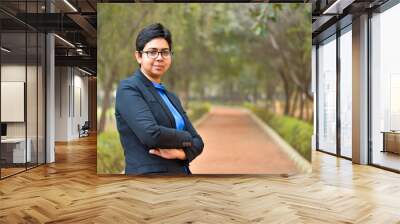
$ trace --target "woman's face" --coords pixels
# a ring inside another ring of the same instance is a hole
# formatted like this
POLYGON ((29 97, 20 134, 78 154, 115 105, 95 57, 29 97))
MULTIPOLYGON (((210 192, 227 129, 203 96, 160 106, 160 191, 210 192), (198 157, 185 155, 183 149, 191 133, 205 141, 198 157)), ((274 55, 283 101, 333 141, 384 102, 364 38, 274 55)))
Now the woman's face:
POLYGON ((137 51, 135 55, 137 60, 141 64, 141 68, 145 73, 151 77, 156 80, 160 80, 162 76, 169 68, 172 60, 171 55, 168 57, 164 57, 161 52, 170 50, 168 43, 164 38, 154 38, 144 46, 143 52, 159 51, 156 58, 151 58, 150 53, 145 53, 139 54, 137 51))

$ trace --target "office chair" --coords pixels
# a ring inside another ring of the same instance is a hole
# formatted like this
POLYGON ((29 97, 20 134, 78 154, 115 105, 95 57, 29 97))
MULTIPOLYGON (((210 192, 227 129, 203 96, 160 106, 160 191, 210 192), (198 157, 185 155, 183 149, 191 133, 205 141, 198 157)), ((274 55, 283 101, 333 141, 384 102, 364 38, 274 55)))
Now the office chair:
POLYGON ((79 138, 82 137, 87 137, 89 134, 90 125, 89 121, 85 121, 84 126, 83 124, 81 128, 79 124, 78 125, 79 138))

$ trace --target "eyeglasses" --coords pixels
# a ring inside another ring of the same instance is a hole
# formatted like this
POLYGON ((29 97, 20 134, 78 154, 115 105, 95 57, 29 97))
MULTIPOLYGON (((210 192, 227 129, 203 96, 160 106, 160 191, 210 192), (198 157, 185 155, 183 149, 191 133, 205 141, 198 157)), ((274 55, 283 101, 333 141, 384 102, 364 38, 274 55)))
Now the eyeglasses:
POLYGON ((165 50, 159 51, 155 50, 152 50, 148 51, 141 51, 139 52, 147 54, 147 57, 154 59, 156 59, 157 58, 160 53, 161 55, 164 59, 168 58, 172 56, 173 52, 169 50, 165 50))

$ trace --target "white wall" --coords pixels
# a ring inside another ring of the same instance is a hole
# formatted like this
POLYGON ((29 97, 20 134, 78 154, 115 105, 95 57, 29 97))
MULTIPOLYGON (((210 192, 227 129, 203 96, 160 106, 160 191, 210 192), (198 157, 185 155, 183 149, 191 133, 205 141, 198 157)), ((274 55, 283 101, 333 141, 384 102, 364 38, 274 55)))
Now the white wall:
POLYGON ((75 110, 74 117, 72 125, 72 130, 71 135, 75 137, 73 138, 78 138, 78 127, 77 129, 78 123, 81 127, 83 125, 85 121, 88 121, 88 77, 83 75, 85 74, 76 69, 75 68, 74 73, 74 84, 75 88, 74 96, 73 96, 75 100, 74 101, 75 105, 74 110, 75 110))
MULTIPOLYGON (((26 69, 25 65, 20 65, 16 64, 12 65, 8 64, 10 65, 2 65, 1 68, 1 80, 4 81, 18 81, 25 82, 26 69)), ((7 125, 7 137, 25 137, 25 122, 8 122, 7 125)), ((7 110, 7 108, 1 108, 1 110, 7 110)))
MULTIPOLYGON (((25 82, 26 70, 26 69, 25 65, 11 64, 7 64, 9 65, 2 65, 1 68, 1 80, 4 81, 12 81, 25 82)), ((7 136, 10 137, 25 137, 25 126, 26 126, 25 122, 7 122, 7 136)), ((7 108, 1 108, 1 110, 7 110, 7 108)), ((30 66, 28 66, 28 70, 31 70, 30 66)), ((33 95, 28 93, 28 96, 33 95)))
POLYGON ((55 141, 68 141, 68 115, 69 117, 68 110, 69 105, 68 102, 69 98, 68 93, 68 87, 70 83, 68 73, 68 67, 56 67, 55 70, 55 141))
POLYGON ((1 108, 5 108, 1 110, 1 122, 25 122, 24 113, 24 103, 25 95, 24 97, 25 89, 25 82, 7 82, 1 81, 1 108))
MULTIPOLYGON (((19 92, 11 93, 14 95, 20 93, 19 102, 15 99, 6 107, 2 101, 2 114, 7 113, 19 114, 19 121, 7 122, 7 137, 12 138, 23 138, 27 137, 29 140, 28 146, 31 150, 32 161, 36 162, 37 158, 39 163, 44 163, 45 154, 44 129, 44 102, 43 75, 41 66, 38 67, 29 65, 27 66, 19 64, 4 64, 1 66, 2 86, 6 82, 15 83, 16 82, 25 83, 26 89, 26 100, 24 95, 25 91, 24 87, 13 90, 19 92), (25 118, 25 111, 26 113, 26 121, 25 118), (18 103, 20 105, 16 107, 18 103)), ((5 94, 11 94, 7 89, 2 88, 2 99, 10 97, 5 94)))
POLYGON ((88 119, 88 78, 81 72, 78 69, 70 67, 56 67, 56 82, 55 105, 56 132, 55 141, 68 141, 79 138, 78 133, 78 124, 83 125, 88 119))
POLYGON ((25 77, 26 73, 25 69, 26 69, 25 65, 2 65, 1 68, 1 75, 2 81, 21 81, 25 82, 25 77))

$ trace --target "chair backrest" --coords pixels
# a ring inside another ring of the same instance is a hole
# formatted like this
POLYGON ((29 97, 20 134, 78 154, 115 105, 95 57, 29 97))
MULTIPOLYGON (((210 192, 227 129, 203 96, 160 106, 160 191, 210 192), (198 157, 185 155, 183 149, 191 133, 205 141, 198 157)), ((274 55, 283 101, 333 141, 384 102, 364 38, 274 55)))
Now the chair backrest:
POLYGON ((84 126, 83 124, 82 128, 89 129, 90 127, 90 125, 89 121, 85 121, 84 126))

